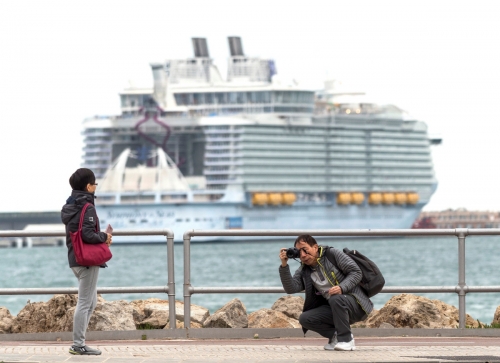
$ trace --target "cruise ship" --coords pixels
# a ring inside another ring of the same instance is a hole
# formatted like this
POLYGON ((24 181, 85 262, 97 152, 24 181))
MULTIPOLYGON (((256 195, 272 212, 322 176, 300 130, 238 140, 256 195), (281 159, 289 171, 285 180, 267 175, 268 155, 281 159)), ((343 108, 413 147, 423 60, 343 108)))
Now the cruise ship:
MULTIPOLYGON (((398 107, 370 102, 360 93, 339 91, 335 81, 327 81, 322 91, 303 89, 296 83, 286 84, 280 80, 274 60, 245 56, 240 37, 228 37, 229 55, 226 78, 222 76, 209 54, 206 38, 193 38, 194 57, 150 64, 154 82, 150 88, 127 87, 120 94, 122 114, 115 116, 94 116, 83 121, 84 150, 83 166, 92 169, 98 178, 97 203, 102 225, 111 224, 114 229, 151 229, 168 228, 174 231, 176 241, 181 241, 184 231, 196 229, 289 229, 382 228, 409 228, 437 188, 430 148, 441 140, 429 138, 426 123, 414 119, 398 107)), ((115 237, 116 242, 164 242, 164 237, 115 237)))

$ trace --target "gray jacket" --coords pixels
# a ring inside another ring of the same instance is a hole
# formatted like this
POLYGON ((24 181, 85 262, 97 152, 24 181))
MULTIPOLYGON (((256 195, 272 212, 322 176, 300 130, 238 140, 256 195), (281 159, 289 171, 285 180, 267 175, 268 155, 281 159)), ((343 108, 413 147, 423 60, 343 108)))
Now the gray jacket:
MULTIPOLYGON (((361 271, 357 264, 347 255, 340 250, 326 246, 319 246, 319 266, 323 271, 332 285, 340 285, 343 294, 348 294, 353 296, 368 316, 373 309, 373 304, 361 287, 358 285, 362 277, 361 271), (338 266, 333 264, 330 260, 337 261, 338 266), (327 257, 328 254, 333 254, 335 258, 331 255, 327 257)), ((303 312, 329 303, 323 296, 317 294, 311 278, 311 269, 308 265, 302 264, 296 271, 292 277, 289 266, 279 268, 280 278, 286 293, 291 294, 300 292, 305 290, 305 300, 303 312)))

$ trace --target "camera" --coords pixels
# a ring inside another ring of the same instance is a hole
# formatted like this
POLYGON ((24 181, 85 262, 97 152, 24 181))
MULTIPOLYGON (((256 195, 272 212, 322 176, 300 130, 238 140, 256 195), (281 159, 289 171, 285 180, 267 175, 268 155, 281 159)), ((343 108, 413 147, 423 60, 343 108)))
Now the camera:
POLYGON ((300 250, 294 247, 290 248, 289 247, 286 251, 286 254, 287 258, 293 258, 291 259, 300 258, 300 250))

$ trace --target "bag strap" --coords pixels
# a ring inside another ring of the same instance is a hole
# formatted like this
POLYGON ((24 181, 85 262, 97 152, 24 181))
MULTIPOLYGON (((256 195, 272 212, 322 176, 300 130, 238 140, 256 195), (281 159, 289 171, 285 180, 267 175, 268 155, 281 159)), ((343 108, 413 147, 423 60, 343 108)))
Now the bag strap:
POLYGON ((325 250, 325 254, 329 261, 334 264, 337 268, 339 268, 336 259, 335 254, 331 251, 333 248, 334 247, 329 247, 325 250))
POLYGON ((87 209, 90 204, 91 203, 86 203, 82 209, 80 217, 79 226, 78 231, 81 232, 83 224, 84 218, 85 213, 87 209))

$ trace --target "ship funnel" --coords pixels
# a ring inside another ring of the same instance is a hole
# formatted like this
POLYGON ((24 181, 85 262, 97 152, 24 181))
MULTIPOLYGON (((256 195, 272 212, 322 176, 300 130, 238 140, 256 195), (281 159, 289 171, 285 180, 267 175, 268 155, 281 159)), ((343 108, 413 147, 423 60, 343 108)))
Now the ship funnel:
POLYGON ((232 57, 237 56, 244 56, 241 39, 240 37, 228 37, 228 40, 230 49, 230 53, 232 57))
POLYGON ((207 43, 206 38, 192 38, 192 42, 195 56, 196 58, 203 57, 208 58, 209 56, 207 43))

